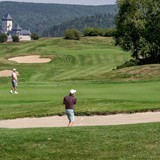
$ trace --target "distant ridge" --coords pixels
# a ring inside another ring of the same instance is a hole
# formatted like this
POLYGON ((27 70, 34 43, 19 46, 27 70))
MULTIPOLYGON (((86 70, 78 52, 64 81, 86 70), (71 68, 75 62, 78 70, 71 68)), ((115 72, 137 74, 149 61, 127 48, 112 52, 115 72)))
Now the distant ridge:
POLYGON ((50 37, 63 37, 64 35, 65 30, 69 29, 73 29, 73 28, 78 30, 82 32, 83 34, 84 29, 87 28, 114 28, 115 26, 115 14, 111 14, 110 13, 106 14, 98 14, 90 16, 81 17, 79 18, 75 18, 75 19, 70 21, 64 22, 59 25, 54 26, 49 29, 48 29, 44 32, 44 36, 48 35, 50 37))
POLYGON ((58 25, 64 22, 65 22, 78 18, 87 16, 91 16, 97 14, 106 14, 110 13, 112 14, 116 14, 117 6, 118 5, 108 5, 96 6, 76 5, 61 4, 41 3, 20 2, 11 2, 3 1, 5 2, 0 2, 0 24, 2 18, 4 14, 9 13, 11 14, 13 19, 17 19, 15 23, 20 24, 21 24, 21 26, 26 28, 30 28, 32 33, 35 32, 41 35, 44 31, 44 30, 48 29, 53 26, 58 25))

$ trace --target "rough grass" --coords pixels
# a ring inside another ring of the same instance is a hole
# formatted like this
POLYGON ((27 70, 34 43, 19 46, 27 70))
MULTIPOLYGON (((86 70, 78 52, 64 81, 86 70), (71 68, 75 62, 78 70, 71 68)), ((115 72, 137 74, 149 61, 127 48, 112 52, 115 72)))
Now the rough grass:
POLYGON ((102 73, 101 78, 107 79, 113 81, 124 81, 122 82, 127 81, 155 81, 155 80, 159 81, 160 79, 160 64, 152 64, 150 65, 146 65, 130 67, 125 68, 112 71, 113 72, 103 74, 102 73))
POLYGON ((72 159, 79 160, 115 160, 119 159, 128 160, 135 160, 139 159, 152 160, 150 159, 158 160, 160 156, 159 147, 160 149, 160 123, 152 123, 148 124, 126 125, 117 126, 85 127, 62 128, 28 129, 0 129, 1 138, 0 141, 0 151, 1 149, 0 159, 7 160, 16 160, 20 159, 27 160, 52 160, 50 159, 59 160, 68 160, 72 159))

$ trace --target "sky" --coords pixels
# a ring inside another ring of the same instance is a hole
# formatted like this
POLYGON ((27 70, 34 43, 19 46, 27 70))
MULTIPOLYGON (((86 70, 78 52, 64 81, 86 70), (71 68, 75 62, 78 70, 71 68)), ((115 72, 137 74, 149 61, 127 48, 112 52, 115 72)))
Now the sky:
POLYGON ((0 0, 0 2, 5 1, 9 1, 22 2, 26 2, 41 3, 52 3, 67 4, 73 4, 88 5, 100 5, 115 4, 116 2, 116 0, 0 0))

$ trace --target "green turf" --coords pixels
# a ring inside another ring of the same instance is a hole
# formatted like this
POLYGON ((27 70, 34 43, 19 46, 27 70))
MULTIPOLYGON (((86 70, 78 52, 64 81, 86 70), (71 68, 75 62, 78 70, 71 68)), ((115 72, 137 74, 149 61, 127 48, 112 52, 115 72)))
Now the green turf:
POLYGON ((5 78, 1 76, 0 87, 0 119, 16 118, 21 117, 28 117, 39 116, 37 117, 52 115, 64 115, 63 97, 68 94, 69 90, 72 88, 77 89, 77 95, 78 102, 75 109, 77 115, 109 114, 127 112, 135 112, 151 110, 160 110, 159 105, 160 99, 159 95, 160 83, 156 76, 155 80, 153 75, 158 75, 159 72, 154 73, 155 70, 158 71, 158 68, 153 68, 152 73, 152 79, 147 80, 145 76, 143 76, 143 71, 145 74, 146 68, 137 70, 133 69, 123 70, 115 70, 116 67, 121 64, 130 59, 129 53, 125 53, 118 47, 114 47, 114 42, 112 38, 96 37, 84 37, 79 41, 70 41, 59 38, 43 38, 37 41, 13 43, 5 43, 0 45, 1 55, 0 60, 1 70, 16 68, 20 75, 18 77, 19 80, 18 95, 10 95, 9 91, 11 87, 10 77, 5 78), (38 54, 44 57, 51 57, 51 62, 44 64, 21 64, 9 61, 8 58, 17 56, 28 55, 33 55, 38 54), (141 79, 135 81, 132 77, 140 77, 141 74, 141 79), (127 82, 126 77, 132 80, 127 82), (134 73, 141 71, 139 75, 134 73))
POLYGON ((78 100, 77 106, 76 104, 75 109, 77 115, 82 115, 105 114, 117 113, 128 112, 134 112, 152 110, 158 110, 160 101, 159 93, 160 87, 160 82, 155 81, 151 82, 132 82, 128 83, 122 82, 113 83, 105 82, 101 83, 96 81, 84 81, 86 82, 78 81, 72 81, 68 82, 64 82, 56 83, 57 82, 49 83, 44 83, 28 84, 24 83, 20 84, 18 91, 19 91, 19 95, 13 95, 9 94, 10 88, 6 85, 1 87, 0 94, 1 99, 0 104, 0 119, 8 118, 25 117, 40 116, 57 115, 64 115, 64 107, 62 103, 64 95, 68 95, 68 93, 71 88, 76 88, 77 92, 76 96, 78 100))
MULTIPOLYGON (((115 68, 130 59, 129 53, 125 53, 118 47, 114 47, 114 42, 112 38, 91 37, 85 37, 78 41, 68 41, 61 38, 43 38, 37 41, 0 44, 1 57, 0 58, 0 70, 11 69, 16 68, 20 74, 18 77, 19 80, 18 95, 13 95, 9 94, 11 86, 10 77, 4 78, 0 77, 0 119, 8 119, 24 117, 38 117, 54 115, 64 115, 63 97, 68 94, 69 90, 73 88, 77 90, 76 96, 78 100, 75 110, 76 115, 110 114, 114 113, 131 112, 139 112, 151 110, 159 110, 160 99, 159 92, 160 88, 159 65, 132 67, 119 70, 115 70, 115 68), (19 64, 15 62, 8 61, 7 58, 24 55, 35 55, 35 53, 44 57, 49 57, 53 60, 46 64, 19 64)), ((133 160, 142 159, 149 160, 153 159, 158 160, 160 156, 159 150, 160 128, 160 123, 143 124, 119 126, 83 127, 63 128, 27 129, 0 129, 0 159, 5 160, 61 160, 59 159, 68 160, 72 159, 79 160, 133 160)))
POLYGON ((151 123, 149 124, 127 125, 118 126, 84 127, 62 128, 28 129, 0 129, 1 138, 0 139, 0 151, 1 149, 0 159, 5 160, 52 160, 50 159, 59 160, 69 160, 73 159, 78 160, 135 160, 143 159, 148 160, 158 160, 160 156, 159 147, 160 149, 160 123, 151 123))

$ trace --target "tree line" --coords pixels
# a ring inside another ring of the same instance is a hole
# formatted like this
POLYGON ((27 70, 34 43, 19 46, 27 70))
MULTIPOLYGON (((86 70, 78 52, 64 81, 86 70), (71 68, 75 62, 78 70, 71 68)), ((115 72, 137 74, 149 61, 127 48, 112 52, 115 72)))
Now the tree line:
POLYGON ((48 30, 52 27, 56 25, 60 25, 62 23, 73 20, 76 18, 95 15, 96 14, 108 14, 108 13, 112 14, 116 14, 117 10, 117 5, 112 5, 94 6, 76 5, 58 4, 38 3, 15 2, 4 1, 5 2, 0 2, 0 24, 2 23, 1 18, 7 13, 8 13, 12 16, 14 25, 15 24, 19 24, 23 29, 30 29, 32 33, 36 33, 40 35, 41 36, 46 36, 48 35, 44 35, 44 31, 48 30))
MULTIPOLYGON (((114 28, 115 26, 115 14, 111 14, 109 13, 107 14, 96 14, 91 16, 81 17, 80 18, 76 18, 73 20, 62 23, 59 25, 54 26, 50 28, 51 29, 45 31, 43 35, 45 36, 46 35, 49 37, 63 37, 64 35, 65 30, 70 29, 76 29, 82 32, 87 28, 103 28, 101 29, 108 28, 114 28)), ((98 34, 102 34, 104 35, 105 33, 101 33, 103 32, 99 30, 100 33, 98 34)), ((104 32, 104 30, 102 31, 104 32)), ((97 31, 93 31, 95 32, 97 31)), ((96 34, 98 33, 94 33, 96 34)))

